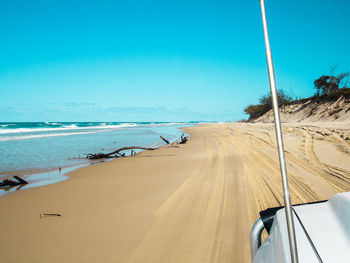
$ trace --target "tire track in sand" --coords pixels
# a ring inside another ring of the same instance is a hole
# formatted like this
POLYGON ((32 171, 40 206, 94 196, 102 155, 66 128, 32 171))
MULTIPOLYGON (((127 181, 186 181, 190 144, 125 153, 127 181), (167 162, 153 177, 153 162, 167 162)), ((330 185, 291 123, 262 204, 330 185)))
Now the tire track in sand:
MULTIPOLYGON (((154 224, 133 252, 128 262, 250 262, 249 232, 252 225, 259 216, 258 212, 269 207, 283 205, 283 199, 279 163, 276 150, 271 133, 249 126, 230 124, 226 125, 206 126, 206 135, 201 137, 203 148, 199 162, 195 162, 185 181, 162 205, 155 214, 154 224), (253 133, 265 133, 257 136, 253 133)), ((342 191, 350 187, 349 182, 327 174, 329 166, 321 165, 312 148, 313 138, 302 132, 297 135, 305 139, 304 145, 286 145, 290 149, 286 153, 290 189, 293 203, 298 203, 314 201, 322 199, 328 194, 342 191), (318 193, 318 189, 324 189, 323 194, 318 193)), ((340 169, 336 169, 338 173, 346 178, 346 174, 340 169)))
POLYGON ((188 178, 168 199, 157 211, 154 225, 140 243, 133 253, 128 262, 250 262, 249 234, 248 213, 246 208, 245 187, 243 168, 239 156, 234 154, 231 148, 226 147, 218 133, 214 130, 210 136, 204 139, 205 149, 201 163, 194 166, 188 178))

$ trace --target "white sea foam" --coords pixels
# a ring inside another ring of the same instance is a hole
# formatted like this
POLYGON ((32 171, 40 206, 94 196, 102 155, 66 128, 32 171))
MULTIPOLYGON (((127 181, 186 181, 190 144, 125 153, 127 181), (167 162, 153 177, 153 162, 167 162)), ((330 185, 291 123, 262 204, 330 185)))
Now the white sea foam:
POLYGON ((106 129, 115 129, 131 127, 138 125, 134 123, 122 123, 118 125, 105 125, 97 126, 79 127, 75 124, 63 126, 64 127, 50 128, 24 128, 10 129, 6 129, 0 128, 0 134, 6 134, 21 133, 42 132, 60 131, 71 130, 85 130, 106 129))
POLYGON ((96 133, 100 131, 90 131, 88 132, 84 132, 66 133, 58 133, 40 134, 29 135, 17 136, 8 136, 0 137, 0 142, 3 141, 8 141, 21 140, 32 139, 48 137, 68 136, 74 135, 78 135, 96 133))
POLYGON ((70 124, 72 125, 64 125, 63 128, 78 128, 78 126, 74 124, 70 124))
POLYGON ((172 123, 150 123, 151 128, 152 127, 156 127, 169 126, 184 124, 185 123, 174 122, 170 122, 172 123))

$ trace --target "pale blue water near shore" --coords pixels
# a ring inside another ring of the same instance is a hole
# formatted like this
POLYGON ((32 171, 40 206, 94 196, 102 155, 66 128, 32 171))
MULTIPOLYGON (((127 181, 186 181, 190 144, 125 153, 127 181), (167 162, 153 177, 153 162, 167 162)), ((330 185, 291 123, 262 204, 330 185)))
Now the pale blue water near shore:
MULTIPOLYGON (((165 143, 160 139, 160 135, 171 141, 180 137, 183 132, 177 128, 190 126, 198 122, 175 123, 163 122, 55 122, 44 122, 8 123, 0 122, 0 180, 5 173, 18 171, 20 172, 32 170, 56 170, 60 167, 70 167, 79 165, 88 164, 89 160, 80 157, 84 157, 86 153, 110 152, 120 147, 129 146, 139 146, 148 147, 157 142, 159 146, 165 143)), ((41 172, 42 176, 50 179, 48 183, 55 182, 55 172, 50 172, 52 176, 46 176, 48 172, 41 172)), ((131 154, 127 151, 127 155, 131 154)))

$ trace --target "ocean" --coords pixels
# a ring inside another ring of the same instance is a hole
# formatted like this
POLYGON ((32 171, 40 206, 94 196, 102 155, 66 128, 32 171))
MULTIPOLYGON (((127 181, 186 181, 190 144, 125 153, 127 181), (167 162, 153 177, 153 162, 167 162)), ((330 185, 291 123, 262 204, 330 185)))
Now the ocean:
MULTIPOLYGON (((8 174, 31 174, 34 170, 36 175, 41 174, 45 177, 51 174, 48 178, 55 183, 54 175, 58 176, 58 168, 76 167, 89 164, 91 161, 85 158, 86 154, 91 153, 106 153, 125 146, 138 146, 147 147, 157 143, 158 146, 164 144, 160 136, 172 141, 180 137, 183 132, 178 128, 183 127, 188 127, 199 122, 186 122, 182 123, 162 122, 20 122, 0 122, 0 179, 8 177, 8 174)), ((127 156, 131 152, 126 152, 127 156)))

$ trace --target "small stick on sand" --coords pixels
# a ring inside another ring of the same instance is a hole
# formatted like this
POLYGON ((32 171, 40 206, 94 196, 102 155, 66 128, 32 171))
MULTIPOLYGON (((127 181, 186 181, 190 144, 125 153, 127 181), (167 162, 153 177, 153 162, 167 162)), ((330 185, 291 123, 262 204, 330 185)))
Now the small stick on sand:
POLYGON ((63 216, 61 214, 53 213, 54 214, 48 213, 42 213, 44 214, 40 214, 40 218, 48 216, 59 216, 57 217, 63 216))

